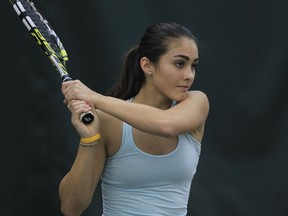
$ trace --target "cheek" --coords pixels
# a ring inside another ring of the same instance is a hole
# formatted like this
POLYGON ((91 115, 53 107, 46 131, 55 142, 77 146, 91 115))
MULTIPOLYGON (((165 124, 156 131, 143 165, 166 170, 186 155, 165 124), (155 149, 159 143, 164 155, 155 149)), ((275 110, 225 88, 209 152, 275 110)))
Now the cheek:
POLYGON ((167 63, 163 66, 158 68, 154 75, 156 80, 165 84, 166 82, 166 84, 170 83, 171 84, 176 82, 177 78, 177 72, 172 66, 167 63))
POLYGON ((161 73, 159 70, 158 72, 154 74, 153 78, 153 82, 154 86, 162 92, 164 93, 165 92, 173 90, 177 84, 177 77, 173 74, 165 72, 164 73, 162 69, 161 73))

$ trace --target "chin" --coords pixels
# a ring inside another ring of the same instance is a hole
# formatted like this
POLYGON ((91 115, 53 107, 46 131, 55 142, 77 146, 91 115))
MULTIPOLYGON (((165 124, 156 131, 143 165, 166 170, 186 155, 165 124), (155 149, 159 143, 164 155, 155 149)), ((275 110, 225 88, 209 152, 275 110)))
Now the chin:
POLYGON ((177 102, 181 102, 182 101, 187 97, 187 93, 183 94, 180 94, 173 98, 172 100, 173 100, 177 102))

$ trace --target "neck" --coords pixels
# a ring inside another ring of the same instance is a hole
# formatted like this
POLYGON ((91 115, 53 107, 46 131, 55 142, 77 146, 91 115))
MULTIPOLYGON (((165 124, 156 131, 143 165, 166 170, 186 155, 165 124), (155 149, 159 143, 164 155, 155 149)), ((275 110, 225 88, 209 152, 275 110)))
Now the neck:
POLYGON ((132 102, 135 103, 143 104, 155 107, 164 110, 170 108, 172 104, 172 100, 168 99, 170 98, 165 97, 162 95, 158 95, 152 92, 148 92, 141 89, 137 95, 133 98, 132 102))

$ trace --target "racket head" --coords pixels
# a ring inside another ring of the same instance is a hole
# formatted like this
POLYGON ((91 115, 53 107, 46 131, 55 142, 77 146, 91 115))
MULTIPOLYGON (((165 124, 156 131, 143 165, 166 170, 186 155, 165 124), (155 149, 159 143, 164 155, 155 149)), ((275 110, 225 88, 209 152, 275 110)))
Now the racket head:
POLYGON ((68 56, 66 51, 62 43, 57 35, 47 20, 31 0, 9 0, 13 5, 14 9, 26 27, 30 32, 32 36, 36 39, 37 43, 40 45, 47 56, 53 56, 58 58, 63 66, 65 66, 68 60, 68 56))

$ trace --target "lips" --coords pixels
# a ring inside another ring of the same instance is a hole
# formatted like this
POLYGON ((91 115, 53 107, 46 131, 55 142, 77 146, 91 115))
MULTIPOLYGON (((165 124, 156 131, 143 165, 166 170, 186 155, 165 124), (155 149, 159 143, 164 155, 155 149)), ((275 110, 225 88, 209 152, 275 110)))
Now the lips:
POLYGON ((190 85, 179 85, 178 87, 186 88, 190 88, 190 85))
POLYGON ((178 88, 183 88, 181 89, 189 90, 190 86, 186 85, 182 85, 184 86, 178 86, 178 88))

